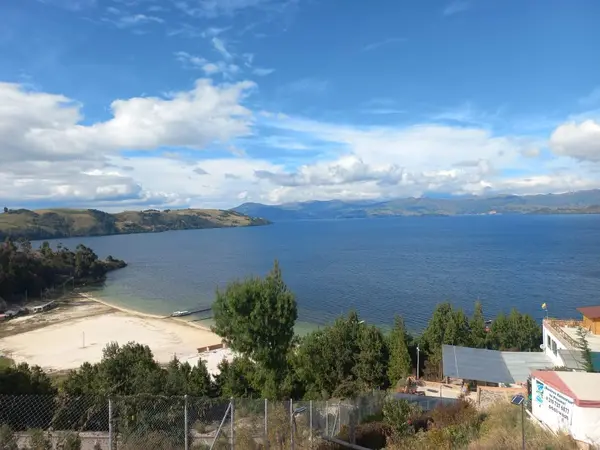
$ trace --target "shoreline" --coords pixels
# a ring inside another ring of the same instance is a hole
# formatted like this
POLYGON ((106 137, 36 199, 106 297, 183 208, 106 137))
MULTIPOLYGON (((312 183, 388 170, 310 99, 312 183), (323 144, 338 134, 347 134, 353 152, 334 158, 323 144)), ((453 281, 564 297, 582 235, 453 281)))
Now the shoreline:
POLYGON ((0 337, 0 354, 11 359, 17 364, 24 362, 41 367, 49 373, 78 369, 85 361, 93 364, 102 361, 105 346, 115 342, 122 346, 132 342, 148 346, 158 364, 168 364, 175 356, 182 362, 196 363, 198 359, 206 360, 213 375, 223 358, 230 359, 232 355, 231 351, 223 346, 222 338, 205 327, 179 319, 140 312, 118 306, 97 298, 86 292, 76 292, 70 298, 59 301, 56 308, 40 313, 17 317, 7 322, 0 337))
POLYGON ((137 316, 142 318, 162 320, 179 323, 205 331, 210 332, 214 334, 210 327, 200 325, 180 318, 169 316, 165 316, 143 312, 119 306, 96 297, 85 292, 80 292, 76 294, 89 301, 100 304, 117 311, 134 316, 137 316))

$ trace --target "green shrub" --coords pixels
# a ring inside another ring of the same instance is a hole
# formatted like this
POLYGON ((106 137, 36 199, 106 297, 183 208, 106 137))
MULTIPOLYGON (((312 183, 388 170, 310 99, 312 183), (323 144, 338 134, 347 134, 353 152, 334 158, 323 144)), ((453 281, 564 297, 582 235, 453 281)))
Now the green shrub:
POLYGON ((32 450, 53 450, 52 442, 43 430, 39 429, 34 429, 29 432, 30 436, 29 449, 32 450))
POLYGON ((416 405, 405 400, 389 399, 385 401, 383 408, 383 413, 384 421, 389 427, 391 432, 396 436, 405 436, 414 433, 414 428, 411 421, 415 420, 421 413, 421 409, 416 405))

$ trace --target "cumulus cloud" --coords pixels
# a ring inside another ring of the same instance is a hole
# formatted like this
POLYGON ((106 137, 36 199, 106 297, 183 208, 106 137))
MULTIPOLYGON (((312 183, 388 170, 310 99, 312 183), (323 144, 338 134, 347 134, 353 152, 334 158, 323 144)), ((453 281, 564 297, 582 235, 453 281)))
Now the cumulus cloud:
POLYGON ((241 102, 254 85, 248 82, 216 86, 209 80, 199 79, 190 91, 172 93, 167 97, 144 97, 116 100, 111 105, 112 118, 90 125, 82 125, 81 105, 62 95, 28 91, 15 84, 0 82, 0 199, 40 199, 72 202, 76 200, 105 201, 119 197, 143 202, 152 201, 180 202, 180 192, 144 186, 136 176, 138 159, 112 161, 124 150, 150 150, 167 147, 200 150, 214 143, 226 144, 235 138, 249 134, 252 126, 252 113, 241 102))
MULTIPOLYGON (((62 95, 28 90, 18 84, 0 83, 0 199, 10 206, 16 202, 60 202, 65 204, 110 208, 180 206, 231 207, 241 201, 273 203, 319 199, 374 199, 417 196, 434 191, 454 194, 523 193, 561 192, 600 186, 600 172, 593 163, 600 161, 600 125, 592 120, 565 123, 556 129, 549 139, 494 134, 490 128, 475 125, 457 126, 429 123, 407 126, 361 126, 317 121, 271 112, 256 115, 243 103, 256 86, 251 82, 214 84, 211 80, 199 79, 190 90, 156 96, 125 98, 112 101, 107 119, 84 125, 81 104, 62 95), (549 145, 555 155, 551 158, 539 151, 549 145), (215 147, 224 152, 216 155, 215 147)), ((207 62, 200 57, 180 52, 176 55, 203 70, 207 62)))
POLYGON ((600 123, 592 120, 587 120, 580 123, 570 122, 559 126, 552 134, 550 140, 550 145, 553 151, 558 155, 568 156, 583 161, 587 161, 600 162, 600 123))

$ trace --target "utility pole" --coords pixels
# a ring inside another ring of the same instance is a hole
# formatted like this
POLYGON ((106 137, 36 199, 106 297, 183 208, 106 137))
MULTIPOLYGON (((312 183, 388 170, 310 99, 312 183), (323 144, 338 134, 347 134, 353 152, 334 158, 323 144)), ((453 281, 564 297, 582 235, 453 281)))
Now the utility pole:
POLYGON ((420 353, 420 349, 418 345, 417 346, 416 348, 417 352, 417 357, 416 374, 416 378, 418 381, 419 377, 419 369, 420 357, 419 359, 420 353))

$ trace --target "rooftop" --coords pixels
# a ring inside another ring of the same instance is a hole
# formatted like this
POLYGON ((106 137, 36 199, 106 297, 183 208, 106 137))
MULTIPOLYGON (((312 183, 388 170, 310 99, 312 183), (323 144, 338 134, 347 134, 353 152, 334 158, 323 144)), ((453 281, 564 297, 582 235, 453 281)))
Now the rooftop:
MULTIPOLYGON (((587 331, 586 335, 586 339, 590 347, 591 351, 596 352, 600 352, 600 335, 596 335, 587 331)), ((568 336, 576 342, 579 342, 579 337, 577 333, 578 328, 574 327, 565 326, 561 328, 568 336)))
POLYGON ((576 309, 586 317, 590 319, 600 319, 600 306, 591 306, 587 307, 581 307, 576 309))
MULTIPOLYGON (((584 325, 581 321, 573 320, 545 319, 544 322, 544 326, 547 326, 560 341, 564 345, 568 348, 575 349, 579 349, 579 337, 577 333, 579 327, 584 325)), ((596 335, 587 331, 586 336, 591 352, 600 352, 600 335, 596 335)))
POLYGON ((576 372, 540 371, 535 371, 532 375, 536 378, 541 380, 555 389, 574 399, 575 404, 581 407, 593 407, 600 408, 600 373, 576 372))
POLYGON ((448 377, 507 384, 522 383, 526 381, 532 371, 541 369, 554 367, 554 365, 548 356, 542 352, 504 352, 492 350, 446 345, 442 345, 443 365, 443 375, 448 377))

